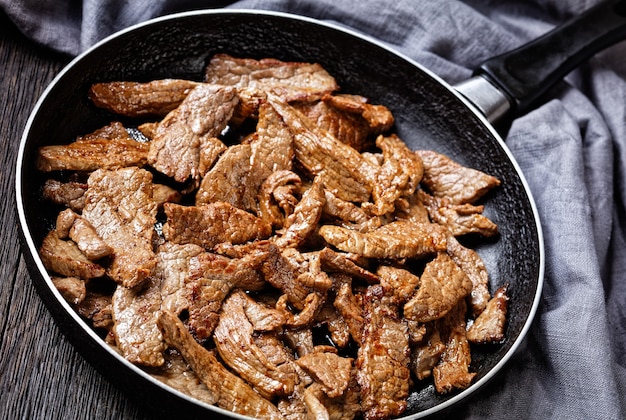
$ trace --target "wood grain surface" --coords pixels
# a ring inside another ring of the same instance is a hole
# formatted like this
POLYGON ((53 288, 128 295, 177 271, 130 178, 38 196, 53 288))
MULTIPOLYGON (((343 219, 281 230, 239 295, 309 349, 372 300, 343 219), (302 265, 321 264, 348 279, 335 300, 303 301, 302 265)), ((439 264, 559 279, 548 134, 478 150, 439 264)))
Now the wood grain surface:
POLYGON ((15 165, 21 136, 29 115, 39 96, 70 58, 46 50, 32 43, 0 11, 0 61, 3 67, 0 77, 0 133, 2 161, 2 174, 0 180, 2 187, 2 228, 0 232, 1 261, 0 270, 0 419, 132 419, 155 418, 154 414, 146 414, 146 410, 130 396, 123 394, 91 367, 61 333, 33 286, 20 250, 15 205, 15 165))

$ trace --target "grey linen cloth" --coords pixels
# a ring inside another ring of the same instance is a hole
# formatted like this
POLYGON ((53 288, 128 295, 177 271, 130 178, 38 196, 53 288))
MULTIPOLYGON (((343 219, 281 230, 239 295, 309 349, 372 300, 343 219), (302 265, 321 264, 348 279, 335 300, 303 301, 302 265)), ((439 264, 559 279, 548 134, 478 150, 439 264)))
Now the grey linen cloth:
MULTIPOLYGON (((626 414, 626 108, 626 43, 622 42, 597 55, 566 78, 545 104, 513 121, 504 138, 525 175, 536 201, 545 237, 546 267, 544 291, 536 319, 526 339, 506 367, 484 388, 449 414, 449 418, 484 419, 622 419, 626 414)), ((465 79, 479 62, 531 40, 596 2, 592 0, 440 0, 436 1, 258 0, 223 2, 144 0, 131 2, 107 0, 22 0, 0 0, 3 9, 25 34, 43 45, 75 55, 112 32, 152 17, 178 11, 212 7, 255 8, 297 13, 346 26, 376 38, 419 62, 452 84, 465 79)))

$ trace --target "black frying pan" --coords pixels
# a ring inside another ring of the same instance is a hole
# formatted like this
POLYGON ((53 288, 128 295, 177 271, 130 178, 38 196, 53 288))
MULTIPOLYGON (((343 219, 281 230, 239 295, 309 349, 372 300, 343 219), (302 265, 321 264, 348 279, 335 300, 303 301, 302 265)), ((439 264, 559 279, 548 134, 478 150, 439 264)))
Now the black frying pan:
POLYGON ((599 14, 590 11, 585 18, 596 20, 566 31, 565 37, 546 42, 562 50, 556 67, 552 61, 541 61, 543 44, 531 51, 530 55, 519 54, 499 58, 481 67, 479 77, 459 86, 460 94, 426 69, 376 42, 340 28, 308 19, 284 14, 252 11, 208 11, 185 13, 153 20, 111 36, 74 60, 59 74, 40 99, 30 117, 21 142, 16 172, 17 204, 24 252, 35 286, 62 330, 83 356, 111 381, 144 405, 175 416, 238 416, 199 402, 162 385, 112 351, 78 316, 55 289, 38 256, 37 250, 43 238, 55 222, 56 210, 41 199, 40 190, 44 177, 35 170, 36 151, 39 146, 68 142, 109 122, 111 115, 94 107, 85 94, 93 82, 120 80, 147 81, 160 78, 173 77, 201 80, 206 60, 215 53, 224 52, 236 56, 257 58, 272 57, 287 61, 319 62, 336 78, 344 92, 360 94, 389 107, 396 116, 396 133, 413 149, 433 149, 448 155, 461 163, 496 176, 502 180, 502 186, 487 197, 486 212, 501 227, 499 240, 475 244, 489 269, 492 291, 508 281, 511 296, 506 340, 502 345, 474 351, 472 369, 478 373, 473 385, 464 391, 444 396, 437 395, 431 384, 418 388, 411 395, 406 417, 417 418, 439 412, 470 396, 502 368, 518 346, 529 328, 540 298, 544 266, 542 235, 537 214, 530 192, 514 159, 490 122, 510 110, 519 113, 529 108, 541 95, 527 96, 527 92, 547 92, 543 85, 531 86, 527 75, 543 74, 541 78, 552 84, 586 56, 626 35, 626 20, 623 16, 624 2, 613 2, 599 14), (488 87, 484 90, 485 78, 498 81, 498 88, 488 87), (529 58, 535 68, 528 71, 529 58), (473 106, 464 96, 476 101, 473 106), (589 32, 592 42, 585 41, 589 32))

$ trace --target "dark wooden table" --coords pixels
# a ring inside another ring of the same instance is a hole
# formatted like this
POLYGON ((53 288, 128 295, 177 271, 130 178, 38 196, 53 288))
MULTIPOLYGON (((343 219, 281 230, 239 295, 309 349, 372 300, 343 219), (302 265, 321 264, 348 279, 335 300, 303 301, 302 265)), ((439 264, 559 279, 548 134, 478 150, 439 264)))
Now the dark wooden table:
POLYGON ((139 419, 146 418, 140 405, 118 390, 85 361, 59 330, 33 286, 20 250, 15 205, 15 165, 20 139, 29 115, 39 96, 48 84, 71 58, 38 47, 21 35, 4 14, 0 11, 0 62, 3 68, 0 77, 0 133, 2 160, 2 228, 0 232, 1 261, 0 290, 0 419, 139 419))

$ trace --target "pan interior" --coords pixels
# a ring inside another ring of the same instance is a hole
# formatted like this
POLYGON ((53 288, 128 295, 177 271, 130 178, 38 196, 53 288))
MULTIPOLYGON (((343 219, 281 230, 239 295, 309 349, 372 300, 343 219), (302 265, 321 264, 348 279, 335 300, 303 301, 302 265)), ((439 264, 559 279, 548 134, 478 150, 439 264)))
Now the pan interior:
MULTIPOLYGON (((38 146, 66 143, 109 122, 111 115, 92 106, 85 95, 93 82, 120 80, 147 81, 165 77, 202 80, 202 71, 208 59, 215 53, 227 53, 235 56, 257 58, 273 57, 281 60, 319 62, 337 79, 343 92, 359 94, 390 108, 396 119, 396 133, 413 149, 433 149, 449 156, 461 163, 496 176, 502 180, 502 186, 485 198, 486 214, 500 226, 500 235, 497 240, 472 244, 484 260, 489 271, 492 290, 507 282, 510 286, 509 321, 506 340, 502 345, 473 351, 473 370, 478 372, 477 381, 489 374, 516 343, 532 311, 540 275, 540 243, 532 205, 519 174, 502 144, 488 127, 437 79, 403 58, 376 44, 329 26, 281 15, 227 12, 223 13, 192 13, 139 26, 107 40, 74 61, 50 88, 33 116, 25 139, 20 187, 27 227, 37 247, 54 222, 56 214, 41 198, 39 191, 44 179, 33 166, 38 146)), ((446 404, 454 395, 438 396, 430 384, 413 392, 406 415, 414 415, 446 404)), ((35 282, 42 282, 43 277, 34 267, 32 275, 35 282)), ((59 303, 48 299, 47 304, 58 308, 59 303)), ((80 330, 81 326, 73 324, 72 329, 80 330)))

